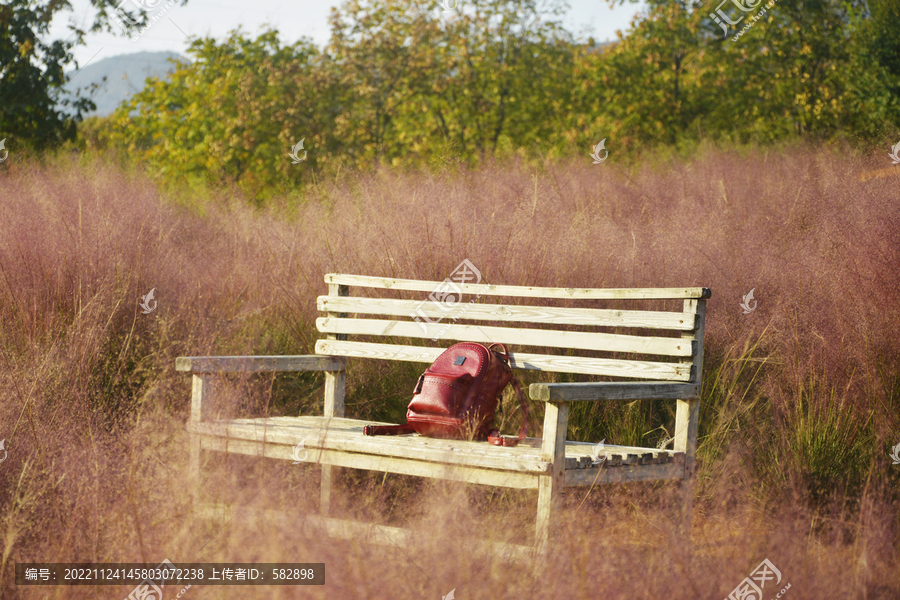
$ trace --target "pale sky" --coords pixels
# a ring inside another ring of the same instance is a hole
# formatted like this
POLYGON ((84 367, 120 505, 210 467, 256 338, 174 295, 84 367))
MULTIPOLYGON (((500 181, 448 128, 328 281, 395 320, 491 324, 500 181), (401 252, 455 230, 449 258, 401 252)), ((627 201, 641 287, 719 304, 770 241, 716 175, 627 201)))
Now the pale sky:
MULTIPOLYGON (((330 34, 327 18, 331 7, 340 5, 340 0, 220 0, 190 0, 186 6, 180 6, 178 1, 172 6, 136 40, 105 33, 86 36, 86 45, 75 48, 73 52, 81 68, 90 62, 117 55, 145 51, 172 51, 184 54, 187 47, 186 36, 211 36, 222 40, 230 30, 240 27, 246 32, 257 35, 264 24, 273 24, 280 34, 282 44, 292 43, 303 37, 311 38, 320 48, 328 41, 330 34)), ((618 5, 612 10, 604 0, 570 0, 570 9, 563 21, 567 29, 583 41, 592 36, 599 42, 615 39, 617 30, 626 30, 633 16, 643 8, 643 3, 618 5)), ((68 37, 66 23, 72 19, 87 26, 92 20, 94 11, 88 0, 70 0, 74 11, 59 13, 51 25, 51 39, 68 37)), ((168 0, 146 0, 154 8, 149 11, 151 15, 159 13, 166 5, 168 0)), ((134 13, 138 0, 124 0, 126 9, 134 13)), ((441 8, 437 0, 432 0, 437 11, 441 8)), ((464 0, 458 0, 464 10, 464 0)))

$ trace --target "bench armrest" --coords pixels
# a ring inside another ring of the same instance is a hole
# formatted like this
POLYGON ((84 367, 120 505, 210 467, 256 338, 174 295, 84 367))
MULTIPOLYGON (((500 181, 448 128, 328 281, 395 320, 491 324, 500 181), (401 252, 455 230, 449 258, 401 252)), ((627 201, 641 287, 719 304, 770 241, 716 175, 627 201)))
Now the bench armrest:
POLYGON ((679 383, 664 381, 652 382, 616 382, 584 383, 532 383, 529 388, 530 397, 534 400, 549 402, 597 401, 604 400, 672 399, 691 400, 700 400, 700 383, 679 383))
POLYGON ((285 372, 294 371, 344 371, 344 361, 330 356, 320 355, 299 355, 295 356, 285 355, 283 356, 222 356, 200 357, 177 357, 176 362, 176 370, 197 373, 259 372, 281 371, 285 372))
POLYGON ((214 383, 217 374, 227 373, 326 371, 326 396, 324 409, 326 416, 343 416, 343 387, 345 364, 345 359, 323 355, 299 355, 295 356, 227 356, 205 357, 177 357, 175 370, 192 373, 191 422, 205 422, 211 413, 210 401, 213 395, 214 383))

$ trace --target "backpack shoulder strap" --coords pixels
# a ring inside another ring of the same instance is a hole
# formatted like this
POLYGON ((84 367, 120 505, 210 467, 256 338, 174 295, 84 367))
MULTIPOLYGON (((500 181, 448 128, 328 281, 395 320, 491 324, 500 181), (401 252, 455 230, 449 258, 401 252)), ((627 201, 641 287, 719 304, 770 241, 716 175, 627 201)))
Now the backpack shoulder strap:
POLYGON ((368 425, 364 426, 363 432, 365 436, 386 435, 400 435, 412 433, 415 433, 415 429, 409 424, 405 424, 403 425, 368 425))

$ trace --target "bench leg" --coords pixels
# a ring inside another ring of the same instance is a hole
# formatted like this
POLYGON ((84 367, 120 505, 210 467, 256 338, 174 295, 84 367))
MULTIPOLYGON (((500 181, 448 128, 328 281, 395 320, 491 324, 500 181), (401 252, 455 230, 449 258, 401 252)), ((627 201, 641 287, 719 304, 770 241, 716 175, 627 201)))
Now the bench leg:
POLYGON ((685 460, 684 471, 684 478, 680 483, 680 491, 682 495, 681 533, 686 545, 690 547, 691 528, 696 460, 698 426, 700 405, 698 400, 677 400, 676 422, 674 448, 675 452, 683 452, 685 460))
POLYGON ((565 482, 565 444, 569 407, 568 403, 555 404, 547 402, 543 429, 542 458, 552 462, 551 472, 546 476, 540 476, 535 537, 535 543, 539 558, 546 556, 551 534, 551 519, 554 513, 559 507, 561 493, 565 482))
MULTIPOLYGON (((190 422, 195 423, 204 422, 209 416, 213 390, 213 374, 193 374, 192 381, 191 410, 190 422)), ((189 470, 191 497, 194 507, 198 509, 201 499, 202 476, 201 465, 201 436, 192 432, 189 436, 190 451, 189 462, 189 470)))
MULTIPOLYGON (((325 383, 323 415, 328 418, 344 417, 344 401, 346 378, 346 372, 344 368, 347 360, 342 358, 337 360, 341 363, 342 369, 338 371, 325 373, 325 383)), ((329 515, 332 483, 337 474, 339 467, 322 464, 321 469, 320 498, 320 515, 324 517, 329 515)), ((347 286, 340 286, 341 291, 339 295, 347 296, 347 286)), ((338 294, 338 287, 333 288, 331 283, 328 292, 338 294)), ((343 314, 332 314, 336 317, 338 316, 347 317, 343 314)), ((331 336, 338 340, 342 336, 331 336)))
POLYGON ((544 556, 547 551, 549 542, 551 525, 551 518, 554 512, 554 504, 558 504, 558 494, 553 494, 555 493, 552 477, 541 477, 539 481, 539 486, 535 541, 536 549, 539 556, 544 556))

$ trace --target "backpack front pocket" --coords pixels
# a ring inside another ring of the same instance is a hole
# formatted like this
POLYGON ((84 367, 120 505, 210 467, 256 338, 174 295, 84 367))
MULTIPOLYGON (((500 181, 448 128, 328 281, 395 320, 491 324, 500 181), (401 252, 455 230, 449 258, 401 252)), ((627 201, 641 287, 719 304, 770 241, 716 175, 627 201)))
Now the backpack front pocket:
POLYGON ((426 371, 419 379, 414 397, 409 406, 410 410, 421 415, 428 414, 456 418, 461 417, 457 413, 468 394, 473 378, 471 374, 450 375, 426 371))

